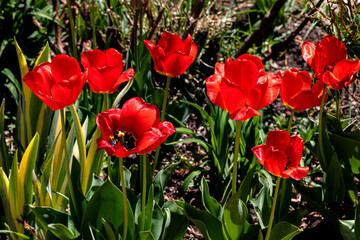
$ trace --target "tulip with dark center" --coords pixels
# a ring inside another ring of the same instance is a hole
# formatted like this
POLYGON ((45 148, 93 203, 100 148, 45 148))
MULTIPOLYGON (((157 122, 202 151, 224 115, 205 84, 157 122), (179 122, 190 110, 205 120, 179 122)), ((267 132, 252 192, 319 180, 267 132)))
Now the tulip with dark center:
POLYGON ((160 115, 157 107, 149 103, 145 103, 143 99, 137 97, 129 100, 124 104, 122 109, 110 109, 105 112, 99 113, 96 119, 97 126, 100 128, 102 134, 102 138, 97 139, 99 149, 105 149, 109 155, 115 155, 122 158, 134 153, 138 153, 142 155, 154 150, 168 137, 175 132, 173 125, 169 122, 166 121, 160 122, 160 115))

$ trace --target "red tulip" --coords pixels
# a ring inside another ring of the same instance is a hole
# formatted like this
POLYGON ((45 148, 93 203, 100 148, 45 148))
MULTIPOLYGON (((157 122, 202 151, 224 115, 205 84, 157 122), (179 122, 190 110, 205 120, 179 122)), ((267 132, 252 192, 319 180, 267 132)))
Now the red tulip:
POLYGON ((311 82, 311 78, 309 74, 305 71, 299 72, 296 68, 292 68, 285 71, 285 72, 282 78, 280 92, 281 100, 284 105, 289 107, 297 111, 302 111, 312 107, 319 106, 321 103, 324 85, 324 82, 319 81, 314 84, 310 91, 311 82))
POLYGON ((86 78, 86 74, 82 73, 80 66, 76 59, 63 54, 59 54, 53 59, 51 63, 47 62, 44 62, 37 66, 36 66, 34 70, 29 72, 24 76, 23 81, 40 100, 53 110, 59 110, 73 104, 77 99, 85 83, 86 78))
POLYGON ((279 130, 269 131, 266 141, 266 145, 259 145, 252 148, 252 150, 258 160, 260 164, 264 166, 266 170, 276 176, 287 178, 291 177, 296 180, 299 180, 307 176, 309 169, 308 167, 300 167, 299 164, 301 160, 303 149, 304 142, 300 137, 296 136, 292 136, 290 137, 287 131, 279 130))
POLYGON ((168 137, 175 132, 174 126, 169 122, 166 121, 160 122, 160 116, 158 108, 151 104, 147 103, 142 99, 137 97, 129 100, 124 104, 122 109, 110 109, 105 112, 99 113, 96 119, 97 126, 101 129, 102 137, 97 139, 97 143, 100 149, 105 149, 109 155, 115 155, 119 157, 126 157, 134 153, 144 154, 154 150, 168 137))
POLYGON ((305 41, 302 46, 302 55, 304 59, 310 66, 314 70, 315 74, 313 76, 326 84, 331 88, 336 89, 340 89, 348 85, 356 79, 352 76, 360 70, 360 64, 359 59, 353 60, 346 59, 347 51, 345 45, 341 41, 337 39, 333 36, 325 36, 320 43, 319 41, 316 46, 309 41, 305 41))
POLYGON ((88 70, 88 81, 90 88, 93 92, 100 93, 113 93, 117 91, 121 83, 128 81, 134 77, 135 71, 131 68, 127 69, 124 73, 122 73, 123 69, 122 56, 116 49, 110 48, 110 49, 103 51, 96 49, 89 51, 83 51, 81 58, 81 62, 85 69, 88 70))
POLYGON ((154 62, 154 66, 156 71, 161 74, 171 77, 175 77, 180 75, 184 73, 193 62, 195 60, 197 53, 197 48, 196 44, 192 40, 190 33, 187 38, 183 40, 177 35, 164 31, 161 36, 156 47, 150 40, 144 40, 144 43, 148 49, 151 55, 154 62))
POLYGON ((280 77, 276 74, 269 73, 265 76, 262 61, 257 57, 245 53, 232 62, 230 57, 226 60, 225 64, 220 63, 216 63, 215 70, 215 74, 206 79, 207 95, 212 102, 221 108, 229 112, 231 119, 244 121, 247 119, 257 115, 261 115, 257 110, 266 107, 276 99, 279 93, 280 85, 280 77))

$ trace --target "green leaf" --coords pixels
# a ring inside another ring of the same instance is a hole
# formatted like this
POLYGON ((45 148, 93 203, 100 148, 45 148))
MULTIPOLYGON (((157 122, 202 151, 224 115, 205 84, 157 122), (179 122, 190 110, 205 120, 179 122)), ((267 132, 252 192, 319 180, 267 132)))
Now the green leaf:
POLYGON ((170 219, 163 232, 162 239, 163 240, 169 240, 167 239, 176 240, 182 240, 187 230, 188 224, 188 219, 184 212, 182 208, 181 208, 173 201, 169 201, 164 204, 163 209, 168 209, 170 214, 169 220, 170 219))
POLYGON ((355 238, 354 227, 355 221, 353 220, 339 220, 339 228, 340 232, 344 239, 345 240, 352 240, 357 238, 355 238))
POLYGON ((253 201, 254 209, 258 217, 260 225, 262 229, 266 228, 268 225, 271 208, 272 203, 272 199, 269 192, 269 184, 272 184, 272 182, 268 182, 268 181, 264 176, 260 175, 259 174, 259 179, 263 186, 256 197, 253 201))
POLYGON ((202 140, 194 138, 188 138, 190 139, 185 139, 178 141, 171 142, 169 143, 165 143, 165 145, 174 145, 183 143, 187 143, 191 142, 193 143, 197 143, 202 147, 208 152, 209 150, 209 145, 208 147, 207 143, 202 140))
POLYGON ((239 190, 240 192, 240 198, 243 202, 247 202, 248 198, 249 198, 249 194, 251 185, 251 182, 253 178, 254 173, 257 167, 257 165, 255 165, 247 174, 241 183, 239 190))
POLYGON ((176 168, 179 164, 181 162, 177 162, 177 163, 172 164, 161 170, 160 170, 156 176, 153 181, 154 189, 154 199, 161 207, 164 203, 164 189, 171 176, 176 168))
MULTIPOLYGON (((82 222, 83 235, 85 239, 90 239, 91 235, 88 229, 88 224, 95 227, 99 231, 104 235, 106 235, 106 230, 105 230, 101 220, 103 218, 110 222, 119 232, 123 231, 124 218, 123 199, 122 193, 112 182, 108 180, 95 192, 91 199, 88 203, 85 210, 82 222)), ((132 209, 128 202, 128 239, 135 239, 135 228, 132 209)), ((100 238, 100 234, 96 234, 96 239, 100 238)))
POLYGON ((325 180, 325 188, 327 199, 328 204, 330 204, 330 206, 334 204, 340 204, 343 200, 345 196, 345 188, 344 181, 342 175, 342 171, 341 166, 338 160, 337 155, 335 152, 331 159, 330 164, 328 168, 325 180))
POLYGON ((359 162, 360 156, 360 141, 358 141, 349 137, 341 136, 333 133, 329 133, 330 138, 333 145, 339 157, 339 158, 347 162, 351 165, 351 169, 353 173, 359 175, 360 173, 360 160, 359 162))
POLYGON ((247 222, 246 221, 248 214, 248 210, 244 202, 240 199, 241 191, 239 190, 231 197, 225 205, 224 208, 223 218, 222 220, 223 226, 223 230, 226 236, 230 239, 240 239, 242 236, 245 227, 247 222))
POLYGON ((29 237, 23 234, 16 232, 8 230, 0 230, 0 233, 7 233, 14 234, 24 239, 31 239, 29 237))
POLYGON ((155 201, 154 203, 154 208, 153 212, 152 221, 151 231, 155 239, 160 239, 161 234, 163 229, 164 217, 165 217, 163 212, 159 206, 155 201))
POLYGON ((333 149, 329 136, 326 121, 326 114, 325 116, 324 114, 323 119, 322 129, 320 129, 318 130, 322 132, 322 142, 321 144, 319 140, 317 143, 317 156, 320 162, 321 166, 324 171, 326 171, 329 165, 334 152, 333 149), (324 151, 324 155, 325 159, 323 159, 320 148, 320 144, 324 145, 323 146, 324 151))
POLYGON ((31 211, 35 214, 37 222, 37 223, 44 231, 45 233, 48 229, 48 225, 51 224, 55 223, 62 224, 67 224, 69 216, 69 215, 64 212, 61 212, 55 209, 48 207, 33 207, 29 204, 31 211))
POLYGON ((201 181, 201 184, 200 189, 202 198, 202 202, 206 210, 221 221, 223 212, 223 210, 221 206, 215 199, 210 196, 209 191, 208 185, 204 177, 203 177, 201 181))
POLYGON ((223 235, 222 225, 220 221, 215 217, 209 213, 205 211, 201 210, 199 210, 188 204, 180 201, 176 201, 176 204, 183 208, 183 209, 190 220, 192 222, 198 227, 200 231, 203 235, 205 239, 210 240, 210 239, 215 240, 223 240, 225 239, 223 235))
POLYGON ((187 190, 191 181, 196 177, 197 177, 201 174, 203 169, 201 170, 192 170, 190 173, 185 179, 181 187, 182 193, 184 193, 184 195, 187 190))
POLYGON ((200 113, 204 121, 205 122, 209 124, 211 128, 215 125, 214 121, 203 107, 198 105, 198 104, 192 102, 186 101, 182 101, 182 102, 192 106, 196 108, 200 113))
POLYGON ((271 231, 270 240, 290 240, 301 232, 301 229, 293 225, 286 222, 280 222, 276 224, 271 231))
POLYGON ((111 223, 102 218, 102 222, 104 225, 106 231, 107 237, 108 240, 117 240, 121 239, 121 237, 117 230, 114 227, 111 223))
POLYGON ((72 231, 62 224, 49 224, 48 227, 51 232, 57 237, 62 240, 70 240, 78 238, 80 235, 80 233, 75 230, 75 232, 72 231))
POLYGON ((148 192, 147 199, 147 203, 145 207, 145 220, 144 231, 150 230, 152 225, 152 219, 154 207, 154 191, 153 186, 152 184, 148 192))
POLYGON ((10 162, 9 158, 8 151, 5 141, 4 127, 5 103, 5 99, 3 99, 3 100, 0 107, 0 167, 4 169, 5 174, 8 174, 10 166, 10 162))
POLYGON ((155 240, 154 236, 153 235, 150 231, 141 231, 140 233, 139 231, 140 239, 141 240, 155 240))
POLYGON ((355 213, 355 239, 360 239, 360 202, 359 202, 356 208, 355 213))

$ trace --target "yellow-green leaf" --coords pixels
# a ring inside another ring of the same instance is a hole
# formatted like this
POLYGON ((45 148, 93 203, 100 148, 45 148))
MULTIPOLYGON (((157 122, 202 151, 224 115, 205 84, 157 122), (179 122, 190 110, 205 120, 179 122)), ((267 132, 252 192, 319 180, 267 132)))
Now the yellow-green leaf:
POLYGON ((32 193, 33 195, 32 186, 32 171, 34 171, 37 154, 39 142, 39 135, 36 133, 33 139, 32 139, 23 156, 20 165, 20 182, 22 187, 23 185, 24 194, 24 196, 23 194, 25 204, 29 204, 32 203, 32 193))
POLYGON ((28 68, 26 60, 22 51, 17 42, 15 38, 14 38, 18 60, 19 65, 21 74, 21 78, 23 78, 25 74, 29 71, 28 68))
POLYGON ((35 66, 36 66, 41 63, 44 62, 49 61, 49 46, 48 41, 45 46, 39 55, 36 61, 35 62, 35 66))
POLYGON ((2 202, 2 204, 4 208, 6 217, 7 217, 7 221, 6 221, 10 228, 11 229, 14 231, 16 231, 16 227, 12 217, 11 208, 10 206, 11 202, 9 196, 9 181, 6 175, 6 174, 0 166, 0 194, 2 202))

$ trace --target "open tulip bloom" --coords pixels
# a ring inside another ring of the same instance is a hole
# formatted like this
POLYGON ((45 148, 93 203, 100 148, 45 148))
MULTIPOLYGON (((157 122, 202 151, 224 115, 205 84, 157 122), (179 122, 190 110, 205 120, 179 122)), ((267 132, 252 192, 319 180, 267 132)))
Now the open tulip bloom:
POLYGON ((359 59, 354 60, 346 59, 347 51, 345 45, 341 41, 337 39, 333 36, 327 36, 322 39, 323 40, 315 45, 309 41, 305 41, 302 46, 302 55, 304 59, 310 66, 315 72, 313 76, 329 86, 331 88, 336 89, 340 89, 349 85, 353 81, 356 79, 352 76, 360 70, 360 64, 359 59))
POLYGON ((44 62, 36 66, 34 70, 29 72, 24 76, 23 81, 37 97, 53 110, 59 110, 71 105, 76 101, 85 83, 86 77, 86 73, 82 73, 80 66, 76 59, 63 54, 59 54, 50 62, 44 62))
POLYGON ((108 155, 115 155, 121 158, 126 157, 134 153, 138 153, 142 155, 154 150, 168 137, 175 132, 175 128, 171 123, 166 121, 160 122, 160 115, 157 107, 149 103, 145 103, 145 101, 139 97, 135 97, 125 102, 122 109, 110 109, 105 112, 99 113, 96 119, 97 126, 100 128, 102 134, 102 138, 97 139, 99 149, 105 149, 108 155))
POLYGON ((121 83, 131 80, 135 73, 131 67, 124 72, 123 71, 122 55, 116 50, 110 47, 110 49, 103 51, 96 49, 89 51, 83 51, 81 58, 81 62, 85 69, 88 70, 88 83, 92 91, 96 93, 113 93, 117 91, 121 83))
POLYGON ((157 72, 163 75, 170 77, 175 77, 180 75, 184 73, 194 61, 196 57, 197 53, 197 48, 196 44, 192 41, 192 37, 189 35, 185 40, 181 40, 181 39, 178 35, 164 31, 161 36, 156 47, 152 42, 148 40, 144 40, 144 44, 148 49, 151 55, 154 62, 154 67, 157 72))
POLYGON ((296 136, 292 136, 290 137, 288 132, 283 130, 273 130, 275 131, 270 131, 267 137, 265 145, 259 145, 252 148, 252 150, 261 165, 263 165, 267 171, 276 176, 284 178, 288 178, 290 177, 298 181, 306 176, 309 170, 309 167, 301 167, 299 166, 301 159, 303 150, 304 142, 300 137, 296 136))
POLYGON ((317 81, 310 90, 311 84, 311 78, 309 74, 305 71, 299 71, 295 68, 293 68, 285 71, 284 75, 282 76, 280 92, 281 100, 284 105, 289 107, 297 111, 302 111, 316 106, 320 106, 324 87, 324 83, 320 81, 317 81))
POLYGON ((262 115, 257 111, 267 106, 277 98, 280 88, 280 77, 276 74, 269 73, 265 76, 262 62, 258 57, 247 54, 244 54, 232 61, 230 57, 226 60, 225 64, 221 63, 216 63, 215 68, 215 74, 206 79, 207 94, 212 103, 229 112, 230 119, 244 121, 249 118, 253 117, 257 115, 262 115))

